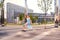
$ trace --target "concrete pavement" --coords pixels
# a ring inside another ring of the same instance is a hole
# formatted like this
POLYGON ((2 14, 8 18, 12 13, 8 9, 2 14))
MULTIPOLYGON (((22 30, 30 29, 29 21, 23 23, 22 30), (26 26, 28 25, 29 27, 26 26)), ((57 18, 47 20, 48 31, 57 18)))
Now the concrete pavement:
POLYGON ((15 40, 19 40, 19 39, 23 40, 24 39, 25 40, 34 38, 34 37, 44 33, 45 32, 46 32, 52 29, 53 28, 49 29, 45 29, 41 28, 39 29, 35 28, 37 29, 29 30, 26 32, 22 32, 21 30, 17 32, 14 32, 16 33, 9 35, 11 36, 7 36, 1 39, 0 40, 13 40, 11 39, 15 40))
POLYGON ((6 37, 0 40, 41 40, 48 35, 52 34, 51 33, 56 31, 58 29, 52 28, 54 29, 50 29, 46 30, 48 29, 44 30, 35 30, 24 32, 21 31, 14 34, 14 35, 6 37))
MULTIPOLYGON (((23 32, 20 30, 15 32, 16 32, 10 35, 5 37, 1 39, 0 40, 44 40, 47 35, 51 35, 51 33, 53 33, 57 31, 60 32, 58 31, 59 30, 59 28, 57 29, 56 28, 53 28, 54 26, 49 26, 49 27, 47 26, 47 29, 44 29, 44 27, 41 26, 41 27, 37 27, 37 26, 36 27, 33 27, 34 29, 33 30, 28 30, 27 32, 23 32)), ((15 26, 15 27, 7 27, 7 29, 11 29, 12 28, 11 32, 14 29, 16 28, 19 28, 19 26, 18 27, 15 26)), ((48 37, 45 39, 48 40, 48 37)), ((4 29, 2 28, 2 29, 4 29)), ((59 39, 57 38, 57 39, 59 39)), ((5 27, 6 28, 6 27, 5 27)), ((54 35, 53 35, 54 36, 54 35)), ((59 36, 59 35, 58 35, 59 36)), ((52 37, 52 36, 51 36, 52 37)), ((52 40, 52 39, 51 40, 52 40)))
POLYGON ((60 40, 60 35, 59 37, 60 33, 60 28, 54 28, 52 29, 51 29, 47 31, 45 30, 46 31, 41 31, 41 30, 37 32, 37 30, 24 32, 21 31, 11 36, 4 38, 6 39, 0 39, 3 40, 60 40))
POLYGON ((45 35, 47 36, 39 40, 60 40, 60 28, 57 28, 54 33, 53 31, 51 34, 47 35, 45 35))

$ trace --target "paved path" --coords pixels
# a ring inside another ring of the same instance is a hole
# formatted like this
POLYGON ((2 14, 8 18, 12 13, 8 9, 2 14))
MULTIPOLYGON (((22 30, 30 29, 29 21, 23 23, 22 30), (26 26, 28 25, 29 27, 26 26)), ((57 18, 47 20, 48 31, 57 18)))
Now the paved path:
POLYGON ((6 35, 10 33, 11 34, 2 38, 0 38, 0 40, 49 40, 48 38, 50 38, 51 40, 53 40, 52 37, 53 36, 57 38, 55 40, 60 39, 58 38, 59 37, 59 32, 60 32, 59 30, 60 28, 53 28, 54 26, 50 26, 49 27, 47 26, 47 29, 44 29, 44 27, 33 27, 34 28, 33 30, 29 30, 25 32, 21 31, 21 28, 20 27, 5 27, 0 29, 4 29, 2 31, 0 31, 0 33, 3 31, 3 32, 6 32, 7 34, 5 34, 6 35), (53 35, 56 33, 56 35, 58 35, 58 36, 53 35), (8 30, 7 30, 8 29, 8 30), (8 33, 7 32, 8 32, 8 33), (11 33, 10 32, 11 32, 11 33), (56 32, 57 32, 57 33, 56 32), (50 36, 51 35, 51 36, 50 36))
MULTIPOLYGON (((54 28, 50 28, 50 27, 47 29, 42 28, 44 27, 37 27, 32 30, 28 30, 27 32, 22 32, 20 29, 20 31, 10 35, 10 36, 5 37, 1 39, 0 40, 21 40, 19 39, 24 40, 26 40, 31 39, 29 40, 34 39, 37 37, 35 36, 40 37, 37 35, 41 35, 42 33, 42 35, 46 32, 48 32, 54 28)), ((45 33, 45 35, 46 35, 46 34, 45 33)))
POLYGON ((45 36, 44 38, 40 39, 41 40, 60 40, 60 28, 59 28, 54 31, 56 32, 52 32, 51 34, 45 36))
POLYGON ((60 33, 60 30, 56 28, 52 29, 45 31, 47 30, 43 31, 39 31, 36 33, 37 30, 24 32, 18 32, 15 34, 11 36, 7 37, 3 39, 0 40, 60 40, 60 35, 59 37, 60 33))

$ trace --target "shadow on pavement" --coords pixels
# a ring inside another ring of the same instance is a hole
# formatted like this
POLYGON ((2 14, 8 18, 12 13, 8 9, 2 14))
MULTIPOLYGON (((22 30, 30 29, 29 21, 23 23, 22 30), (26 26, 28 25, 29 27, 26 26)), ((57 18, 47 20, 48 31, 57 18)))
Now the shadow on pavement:
POLYGON ((1 32, 0 30, 0 39, 6 36, 8 36, 8 33, 6 32, 1 32))
POLYGON ((9 34, 6 32, 0 32, 0 36, 5 36, 9 34))

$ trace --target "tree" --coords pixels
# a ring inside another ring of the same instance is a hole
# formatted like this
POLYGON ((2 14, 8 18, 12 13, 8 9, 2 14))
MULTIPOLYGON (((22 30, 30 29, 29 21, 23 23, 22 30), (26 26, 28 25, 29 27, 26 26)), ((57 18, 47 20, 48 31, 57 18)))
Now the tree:
POLYGON ((3 2, 1 2, 0 5, 0 7, 3 7, 3 2))
POLYGON ((52 0, 38 0, 37 3, 38 1, 38 6, 45 14, 44 19, 46 23, 46 15, 49 10, 51 10, 52 2, 52 0))
POLYGON ((38 0, 38 6, 46 15, 47 11, 49 11, 51 8, 52 4, 52 0, 38 0))
POLYGON ((4 0, 0 0, 0 4, 1 12, 1 24, 3 28, 4 26, 4 6, 3 8, 4 4, 4 0))

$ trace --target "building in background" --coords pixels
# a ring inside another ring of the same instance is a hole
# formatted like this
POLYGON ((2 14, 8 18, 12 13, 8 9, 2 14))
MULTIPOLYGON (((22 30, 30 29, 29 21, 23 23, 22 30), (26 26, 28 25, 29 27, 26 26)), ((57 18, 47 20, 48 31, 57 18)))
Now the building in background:
MULTIPOLYGON (((44 22, 45 14, 44 13, 29 13, 30 16, 30 14, 34 17, 37 16, 38 17, 37 22, 38 23, 44 22)), ((47 13, 46 17, 46 21, 49 22, 53 21, 54 23, 54 19, 55 15, 52 11, 51 14, 49 14, 47 13)))
MULTIPOLYGON (((5 0, 4 3, 4 14, 5 20, 6 18, 8 22, 14 22, 14 20, 17 16, 19 13, 24 13, 25 11, 25 0, 5 0)), ((43 13, 41 9, 40 10, 37 4, 37 0, 27 0, 28 12, 28 13, 32 13, 32 14, 37 16, 38 14, 43 13)), ((52 7, 51 11, 48 12, 54 12, 54 1, 52 5, 53 9, 52 7)))
MULTIPOLYGON (((14 18, 15 19, 20 15, 18 14, 25 13, 25 8, 21 6, 15 5, 17 4, 7 3, 7 21, 10 22, 14 22, 14 18)), ((28 13, 33 13, 33 10, 32 9, 28 9, 28 13)))
MULTIPOLYGON (((6 18, 7 22, 12 23, 15 21, 13 20, 17 18, 19 14, 24 13, 25 13, 25 7, 22 6, 17 4, 11 3, 13 1, 8 0, 10 1, 6 0, 5 0, 4 5, 4 10, 5 20, 6 18)), ((27 11, 28 9, 28 13, 33 13, 33 10, 28 8, 27 11)), ((19 1, 18 0, 18 2, 19 2, 19 1)), ((22 3, 23 3, 23 2, 22 1, 22 3)))

